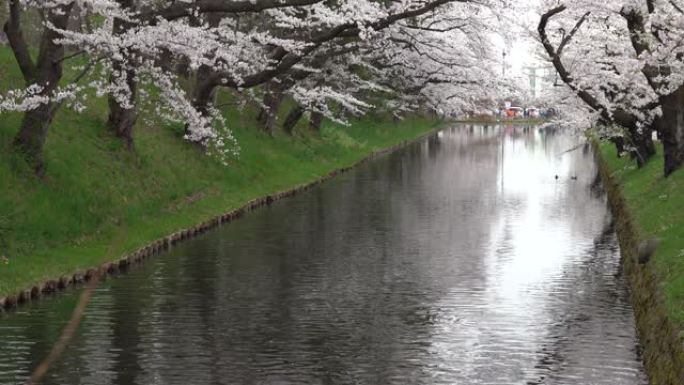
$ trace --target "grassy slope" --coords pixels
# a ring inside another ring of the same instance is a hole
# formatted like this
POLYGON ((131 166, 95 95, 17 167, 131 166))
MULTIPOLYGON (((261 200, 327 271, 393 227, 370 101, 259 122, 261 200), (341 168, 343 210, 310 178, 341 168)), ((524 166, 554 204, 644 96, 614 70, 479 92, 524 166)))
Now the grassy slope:
POLYGON ((621 184, 631 214, 643 240, 654 236, 661 239, 661 244, 650 262, 661 281, 667 309, 673 320, 677 321, 680 325, 684 325, 684 170, 679 170, 667 179, 662 177, 663 162, 662 151, 642 169, 638 169, 626 158, 618 158, 615 148, 607 144, 602 144, 602 153, 614 175, 621 184))
MULTIPOLYGON (((44 181, 35 179, 9 149, 20 120, 19 114, 0 114, 0 256, 5 255, 10 262, 0 262, 0 296, 26 287, 32 283, 66 274, 112 260, 153 240, 237 207, 250 199, 313 180, 335 169, 352 164, 375 150, 415 137, 436 127, 436 122, 417 118, 396 124, 368 119, 357 122, 351 127, 325 126, 320 135, 301 130, 294 138, 284 136, 268 137, 254 128, 254 111, 241 114, 228 110, 229 122, 241 146, 241 155, 227 167, 202 154, 197 147, 178 138, 179 129, 141 122, 136 128, 136 153, 128 153, 118 140, 110 136, 103 126, 106 113, 104 101, 95 101, 83 115, 62 109, 53 125, 45 147, 48 175, 44 181)), ((22 85, 12 57, 5 49, 0 48, 0 90, 22 85)))

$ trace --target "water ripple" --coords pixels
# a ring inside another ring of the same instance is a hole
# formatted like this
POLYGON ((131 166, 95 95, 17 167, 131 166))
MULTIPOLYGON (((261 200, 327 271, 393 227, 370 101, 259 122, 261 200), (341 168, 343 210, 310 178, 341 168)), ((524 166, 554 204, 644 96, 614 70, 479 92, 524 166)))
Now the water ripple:
MULTIPOLYGON (((529 128, 467 126, 445 131, 411 147, 375 161, 304 194, 257 211, 236 222, 188 242, 121 277, 103 282, 96 292, 72 344, 46 377, 45 384, 542 384, 646 384, 627 289, 620 272, 619 251, 604 198, 590 188, 596 172, 589 151, 563 152, 575 146, 578 138, 529 128)), ((38 302, 0 320, 0 384, 21 383, 48 352, 72 310, 79 292, 69 291, 52 300, 38 302)))

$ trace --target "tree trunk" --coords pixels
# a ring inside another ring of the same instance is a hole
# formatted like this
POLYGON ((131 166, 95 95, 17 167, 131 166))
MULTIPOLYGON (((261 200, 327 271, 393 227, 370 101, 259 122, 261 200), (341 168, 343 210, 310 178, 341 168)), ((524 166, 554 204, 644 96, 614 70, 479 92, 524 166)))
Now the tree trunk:
POLYGON ((263 101, 264 105, 257 118, 258 123, 263 130, 270 135, 273 136, 279 108, 283 98, 282 93, 277 88, 277 86, 268 86, 263 101))
POLYGON ((318 112, 311 112, 311 114, 309 124, 310 129, 314 131, 319 131, 321 127, 324 117, 322 113, 318 112))
POLYGON ((49 128, 54 118, 56 110, 54 103, 50 103, 41 105, 35 109, 27 111, 24 115, 21 126, 19 131, 14 139, 14 145, 16 150, 21 153, 38 176, 43 176, 45 172, 45 168, 43 156, 43 149, 49 128))
POLYGON ((115 98, 110 96, 108 101, 109 107, 108 126, 116 136, 124 141, 128 150, 133 150, 134 148, 133 130, 137 119, 137 110, 135 106, 135 95, 136 85, 134 80, 127 81, 132 93, 129 102, 132 105, 131 108, 123 108, 115 98))
MULTIPOLYGON (((209 116, 209 107, 214 104, 215 99, 216 89, 220 82, 212 68, 202 64, 196 71, 196 80, 193 92, 193 106, 204 116, 209 116)), ((219 12, 215 12, 207 15, 205 21, 209 27, 218 27, 225 14, 219 12)), ((196 15, 191 15, 188 21, 191 26, 198 27, 202 25, 201 19, 196 15)), ((187 63, 186 59, 182 59, 179 70, 187 63)), ((190 70, 188 66, 185 70, 190 74, 190 70)))
POLYGON ((193 106, 204 115, 208 114, 210 105, 213 104, 215 95, 216 83, 213 78, 211 68, 202 65, 197 72, 197 78, 193 93, 193 106))
POLYGON ((684 164, 684 87, 681 87, 671 94, 661 97, 662 117, 660 121, 661 127, 661 133, 664 151, 664 174, 666 177, 670 175, 684 164))
MULTIPOLYGON (((616 136, 608 136, 607 139, 615 146, 618 158, 624 154, 626 149, 624 137, 616 136)), ((598 124, 601 126, 612 126, 613 123, 602 118, 598 118, 598 124)), ((605 138, 600 138, 603 139, 605 138)))
POLYGON ((627 137, 624 144, 631 147, 630 152, 632 158, 636 160, 638 167, 642 167, 656 154, 655 146, 652 139, 653 125, 643 125, 639 128, 639 119, 631 113, 621 110, 616 110, 613 115, 616 123, 623 127, 627 132, 627 137))
POLYGON ((283 129, 288 135, 292 135, 295 127, 303 115, 305 110, 300 106, 296 106, 289 112, 283 124, 283 129))
POLYGON ((177 75, 187 79, 191 76, 192 72, 190 68, 190 63, 188 59, 183 57, 179 59, 175 65, 175 67, 174 71, 177 75))
POLYGON ((616 149, 618 157, 621 157, 625 150, 624 139, 620 137, 613 137, 615 138, 610 138, 610 140, 614 145, 616 149))
POLYGON ((638 167, 642 167, 655 155, 656 151, 652 138, 652 127, 646 126, 641 128, 641 132, 635 128, 630 128, 630 135, 632 143, 634 147, 633 156, 635 158, 638 167))
MULTIPOLYGON (((19 64, 27 84, 39 84, 42 88, 41 95, 50 97, 58 87, 63 74, 62 60, 65 50, 63 46, 56 42, 62 35, 51 28, 44 28, 42 34, 38 57, 35 63, 31 60, 28 47, 22 35, 20 20, 21 14, 19 0, 10 1, 10 19, 4 27, 10 42, 14 54, 19 64)), ((59 107, 58 103, 49 102, 25 113, 19 130, 14 139, 14 146, 26 159, 39 176, 44 175, 45 169, 43 157, 43 148, 47 135, 49 127, 59 107)), ((66 29, 73 4, 73 3, 48 11, 47 20, 58 29, 66 29)))
MULTIPOLYGON (((116 136, 124 141, 129 151, 134 149, 133 129, 137 119, 137 111, 134 105, 130 108, 122 108, 114 98, 110 96, 109 99, 109 109, 108 126, 116 136)), ((137 86, 135 80, 131 79, 127 81, 132 93, 130 102, 131 104, 135 103, 135 94, 137 86)), ((128 76, 133 76, 133 74, 129 72, 128 76)))
MULTIPOLYGON (((109 107, 108 126, 117 137, 123 140, 129 150, 133 150, 134 146, 133 131, 134 126, 137 120, 137 109, 135 105, 136 101, 137 82, 135 80, 135 70, 126 69, 124 64, 117 61, 113 62, 113 73, 118 73, 121 77, 125 76, 124 80, 130 92, 128 103, 131 108, 123 108, 115 98, 110 95, 108 101, 109 107)), ((114 20, 113 27, 116 35, 124 33, 132 27, 131 23, 118 18, 114 20)), ((117 0, 122 8, 133 11, 135 6, 134 0, 117 0)), ((115 81, 115 75, 112 75, 111 80, 115 81)))
MULTIPOLYGON (((214 102, 217 83, 214 78, 211 68, 202 65, 197 71, 196 80, 193 90, 193 107, 204 116, 208 116, 210 107, 214 102)), ((185 133, 190 134, 186 124, 185 133)))

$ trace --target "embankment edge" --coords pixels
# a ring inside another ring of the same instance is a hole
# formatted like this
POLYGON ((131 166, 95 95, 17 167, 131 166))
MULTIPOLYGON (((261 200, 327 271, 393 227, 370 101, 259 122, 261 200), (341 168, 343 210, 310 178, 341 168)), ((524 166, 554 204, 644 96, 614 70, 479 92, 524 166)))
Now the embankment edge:
POLYGON ((659 280, 649 263, 639 264, 637 257, 638 245, 643 241, 640 236, 638 224, 634 222, 618 181, 613 177, 608 165, 602 156, 598 144, 593 143, 601 179, 608 196, 608 200, 613 216, 621 250, 623 271, 629 281, 638 334, 643 350, 643 358, 651 385, 684 385, 684 345, 680 337, 682 329, 670 319, 664 306, 663 294, 659 286, 659 280))
POLYGON ((336 169, 323 176, 312 181, 302 184, 271 194, 253 199, 234 209, 211 218, 192 227, 179 230, 162 238, 156 240, 116 260, 106 262, 88 269, 77 271, 72 274, 46 280, 4 297, 0 296, 0 312, 13 310, 24 304, 31 302, 58 292, 72 286, 83 284, 97 277, 102 278, 123 273, 132 266, 139 264, 181 242, 187 240, 214 228, 237 219, 255 209, 272 203, 279 200, 296 195, 378 157, 395 151, 422 140, 445 128, 441 125, 413 139, 406 140, 386 148, 374 151, 365 157, 349 166, 336 169))

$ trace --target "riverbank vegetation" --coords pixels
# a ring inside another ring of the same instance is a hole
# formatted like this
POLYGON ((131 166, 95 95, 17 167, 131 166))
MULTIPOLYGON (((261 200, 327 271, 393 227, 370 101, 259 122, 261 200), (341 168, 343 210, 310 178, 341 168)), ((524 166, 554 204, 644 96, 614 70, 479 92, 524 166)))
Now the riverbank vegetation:
POLYGON ((289 134, 303 115, 310 115, 310 126, 317 128, 325 117, 340 122, 378 108, 397 116, 418 108, 452 115, 495 92, 498 79, 492 77, 494 61, 490 51, 488 31, 481 27, 498 16, 489 1, 419 0, 385 4, 367 0, 338 3, 304 0, 232 2, 205 0, 175 2, 116 0, 57 0, 35 1, 7 0, 4 31, 22 83, 0 93, 0 111, 24 113, 11 150, 21 155, 39 177, 45 175, 44 144, 56 114, 65 107, 83 112, 89 98, 107 99, 107 128, 131 150, 135 150, 134 127, 144 111, 162 120, 183 125, 182 136, 223 161, 239 151, 223 107, 259 100, 262 108, 257 120, 266 133, 274 133, 276 113, 285 98, 294 102, 281 127, 289 134), (225 90, 235 97, 227 101, 216 99, 225 90), (466 20, 453 28, 453 20, 466 20))
POLYGON ((167 234, 236 207, 250 199, 313 180, 337 168, 348 166, 378 149, 409 139, 434 128, 441 118, 474 109, 474 99, 486 104, 503 81, 494 75, 495 57, 485 25, 496 19, 495 2, 438 0, 382 3, 366 0, 333 3, 316 0, 252 1, 0 0, 0 155, 0 294, 6 294, 32 283, 100 264, 167 234))
POLYGON ((234 133, 241 146, 240 156, 230 162, 228 167, 198 151, 192 144, 179 140, 173 130, 161 126, 149 125, 135 133, 136 153, 130 153, 121 141, 107 133, 102 116, 95 112, 84 114, 63 113, 57 116, 46 145, 45 160, 50 166, 46 178, 34 177, 9 150, 18 125, 18 117, 6 118, 0 126, 0 233, 0 246, 4 252, 0 264, 0 297, 24 289, 33 284, 115 260, 125 254, 179 229, 191 227, 216 215, 237 208, 249 200, 317 179, 336 169, 351 165, 374 151, 411 139, 436 128, 438 120, 415 117, 395 123, 385 117, 370 117, 354 121, 350 128, 327 122, 317 134, 302 126, 293 136, 281 135, 271 136, 256 128, 256 110, 241 112, 242 125, 234 126, 234 133))
POLYGON ((601 147, 602 154, 612 173, 620 185, 631 216, 641 241, 657 238, 660 242, 655 252, 647 263, 656 274, 664 299, 664 305, 669 317, 680 327, 684 325, 684 209, 684 171, 680 170, 667 178, 662 177, 662 170, 664 159, 662 148, 658 145, 656 155, 647 164, 640 168, 627 158, 619 157, 614 147, 604 143, 601 147))

